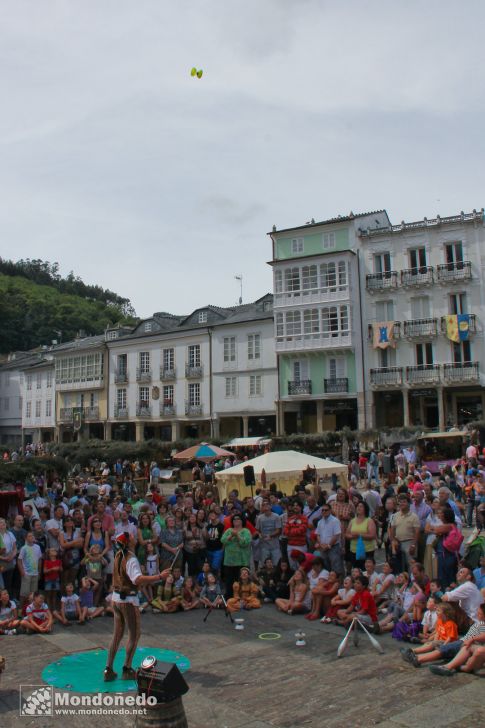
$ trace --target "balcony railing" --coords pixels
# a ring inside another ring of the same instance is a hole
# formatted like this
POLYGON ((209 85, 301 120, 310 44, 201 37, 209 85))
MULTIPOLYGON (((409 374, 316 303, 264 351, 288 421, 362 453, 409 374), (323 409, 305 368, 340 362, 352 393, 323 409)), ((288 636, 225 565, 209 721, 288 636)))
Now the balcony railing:
POLYGON ((409 338, 432 337, 438 335, 438 319, 434 318, 428 318, 424 319, 415 319, 405 322, 404 323, 404 335, 409 338))
POLYGON ((337 378, 324 379, 324 389, 325 393, 331 394, 348 392, 348 378, 339 377, 337 378))
POLYGON ((175 368, 171 368, 161 367, 160 370, 160 379, 163 381, 175 380, 176 378, 176 372, 175 368))
POLYGON ((433 274, 434 268, 431 266, 421 266, 415 268, 407 269, 401 271, 401 282, 403 286, 419 286, 432 284, 434 279, 433 274))
POLYGON ((312 384, 311 380, 301 380, 299 381, 288 381, 288 395, 311 395, 312 391, 312 384))
POLYGON ((443 364, 443 377, 446 382, 458 382, 477 381, 479 378, 479 362, 464 362, 462 363, 447 363, 443 364))
POLYGON ((136 415, 137 417, 146 418, 150 418, 152 415, 151 411, 151 407, 149 404, 145 403, 139 402, 136 407, 136 415))
POLYGON ((324 349, 348 348, 352 346, 352 335, 350 331, 345 332, 337 331, 330 332, 307 334, 303 334, 295 336, 278 336, 275 343, 276 351, 296 351, 324 349))
POLYGON ((168 416, 175 415, 176 411, 176 406, 172 403, 169 403, 161 405, 161 415, 164 416, 168 416))
POLYGON ((152 377, 151 372, 150 370, 140 369, 142 368, 137 368, 136 377, 137 382, 151 382, 152 377))
POLYGON ((186 364, 185 369, 185 375, 187 379, 202 378, 203 374, 203 366, 200 365, 196 366, 186 364))
POLYGON ((73 420, 74 412, 74 408, 61 408, 59 414, 59 418, 61 422, 72 422, 73 420))
MULTIPOLYGON (((394 339, 401 339, 401 321, 394 321, 393 336, 394 339)), ((368 324, 368 340, 372 343, 374 339, 374 324, 368 324)), ((387 322, 378 322, 381 323, 389 323, 387 322)))
POLYGON ((437 265, 437 278, 440 283, 445 283, 457 281, 468 280, 472 278, 471 261, 464 261, 460 262, 455 262, 437 265))
POLYGON ((115 406, 114 411, 114 416, 115 418, 126 419, 128 418, 128 408, 126 407, 121 407, 115 406))
POLYGON ((438 383, 440 380, 440 366, 437 364, 425 364, 421 365, 411 366, 406 367, 406 382, 411 385, 418 384, 438 383))
POLYGON ((88 406, 90 407, 85 407, 83 412, 84 418, 84 419, 89 420, 99 420, 99 407, 97 406, 88 406))
POLYGON ((117 384, 123 383, 127 383, 128 381, 128 375, 127 371, 116 371, 115 374, 114 379, 117 384))
POLYGON ((385 271, 387 272, 380 273, 368 274, 366 277, 366 287, 369 292, 378 291, 385 289, 392 289, 397 288, 398 282, 398 273, 395 271, 385 271))
POLYGON ((81 415, 82 419, 87 420, 99 420, 99 406, 90 406, 88 407, 79 407, 61 408, 60 410, 59 417, 60 421, 65 423, 73 421, 75 415, 81 415))
POLYGON ((374 368, 370 369, 370 381, 371 385, 376 387, 383 386, 387 387, 392 386, 398 386, 403 384, 403 367, 381 367, 379 368, 374 368))
MULTIPOLYGON (((475 334, 477 330, 476 319, 476 314, 469 314, 469 325, 468 330, 469 334, 475 334)), ((441 331, 444 335, 447 331, 447 327, 446 316, 441 317, 441 331)))
POLYGON ((203 405, 201 404, 191 404, 187 402, 185 404, 185 414, 192 417, 195 416, 201 416, 203 413, 203 405))

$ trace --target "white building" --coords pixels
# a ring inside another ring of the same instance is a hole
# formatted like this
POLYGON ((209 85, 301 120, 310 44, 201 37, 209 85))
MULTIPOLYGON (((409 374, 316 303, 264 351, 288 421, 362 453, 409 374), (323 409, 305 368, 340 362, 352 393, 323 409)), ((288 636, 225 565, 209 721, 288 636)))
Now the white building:
POLYGON ((9 355, 6 361, 0 364, 0 445, 10 448, 20 447, 22 443, 22 398, 21 383, 22 377, 21 366, 22 362, 26 363, 36 361, 37 357, 25 352, 16 352, 9 355))
POLYGON ((21 379, 22 397, 22 440, 23 444, 35 442, 51 442, 55 439, 56 416, 56 399, 54 363, 52 355, 37 360, 23 366, 21 379))
POLYGON ((364 312, 369 334, 364 353, 364 362, 368 385, 366 401, 368 425, 375 427, 413 425, 443 429, 447 426, 483 419, 485 408, 485 342, 484 338, 485 292, 483 277, 485 262, 484 209, 470 213, 387 226, 381 229, 362 229, 359 234, 361 263, 361 288, 364 292, 364 312))

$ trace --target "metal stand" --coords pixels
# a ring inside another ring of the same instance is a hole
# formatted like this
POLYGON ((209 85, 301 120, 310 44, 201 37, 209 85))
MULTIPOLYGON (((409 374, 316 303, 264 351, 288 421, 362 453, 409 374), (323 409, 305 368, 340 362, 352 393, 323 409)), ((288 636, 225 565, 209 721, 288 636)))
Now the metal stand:
MULTIPOLYGON (((225 596, 221 596, 224 606, 225 616, 230 618, 231 623, 235 623, 231 613, 228 609, 227 603, 224 597, 225 596)), ((211 606, 205 616, 203 620, 204 624, 206 622, 208 617, 215 608, 214 606, 211 606)))
POLYGON ((353 642, 355 646, 359 645, 359 634, 358 626, 366 634, 372 646, 381 654, 384 652, 382 647, 378 641, 371 635, 363 623, 356 617, 354 617, 343 640, 340 644, 337 651, 337 657, 342 657, 348 644, 351 633, 353 637, 353 642))

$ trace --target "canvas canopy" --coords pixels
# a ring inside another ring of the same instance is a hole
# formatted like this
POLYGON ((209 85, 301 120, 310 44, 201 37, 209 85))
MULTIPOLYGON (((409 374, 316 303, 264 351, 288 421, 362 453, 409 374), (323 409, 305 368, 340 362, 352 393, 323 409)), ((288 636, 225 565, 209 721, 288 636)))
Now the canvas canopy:
POLYGON ((251 488, 244 483, 244 467, 250 465, 254 468, 256 487, 262 487, 261 474, 264 469, 267 483, 276 482, 278 489, 288 495, 293 493, 295 485, 301 480, 302 472, 309 466, 316 469, 318 477, 330 477, 333 473, 338 476, 340 484, 347 488, 348 483, 347 479, 348 469, 346 465, 292 450, 284 451, 269 452, 217 473, 217 483, 221 499, 227 497, 227 493, 236 488, 242 498, 251 495, 251 488))
POLYGON ((271 443, 271 439, 265 438, 267 437, 242 437, 234 438, 230 441, 222 446, 225 448, 243 448, 253 447, 255 448, 271 443))

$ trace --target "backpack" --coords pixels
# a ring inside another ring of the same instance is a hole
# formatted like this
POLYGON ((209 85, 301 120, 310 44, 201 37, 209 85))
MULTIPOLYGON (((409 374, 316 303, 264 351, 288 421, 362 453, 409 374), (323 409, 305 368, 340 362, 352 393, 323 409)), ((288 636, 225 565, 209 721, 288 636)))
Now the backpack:
POLYGON ((446 550, 452 553, 456 553, 459 551, 464 538, 462 534, 455 525, 453 527, 443 540, 443 545, 446 550))

